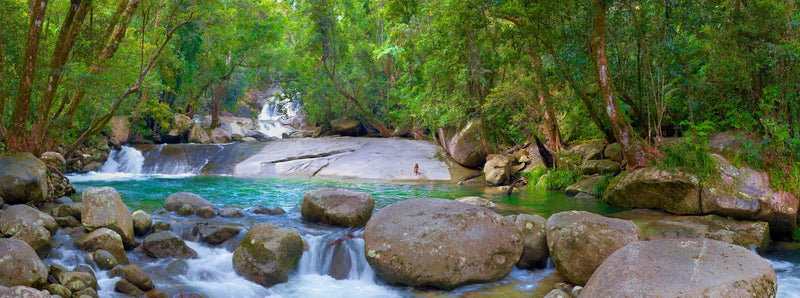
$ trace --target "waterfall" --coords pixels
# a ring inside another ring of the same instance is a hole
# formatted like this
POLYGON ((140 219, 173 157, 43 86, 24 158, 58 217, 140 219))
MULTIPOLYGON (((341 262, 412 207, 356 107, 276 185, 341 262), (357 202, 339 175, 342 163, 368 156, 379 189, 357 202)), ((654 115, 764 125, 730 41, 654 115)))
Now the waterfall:
POLYGON ((295 130, 292 126, 292 119, 296 118, 300 113, 301 105, 298 103, 287 99, 285 100, 280 100, 273 96, 267 99, 258 117, 258 121, 259 131, 270 137, 274 137, 281 138, 284 133, 290 134, 295 130))
POLYGON ((306 236, 304 239, 308 245, 308 250, 305 251, 297 267, 297 273, 301 275, 317 274, 318 275, 328 275, 337 279, 359 280, 371 283, 375 281, 375 273, 367 262, 364 253, 364 240, 360 238, 348 239, 335 245, 328 245, 338 239, 327 236, 306 236))
POLYGON ((118 173, 141 174, 145 158, 141 151, 131 147, 124 146, 119 150, 112 150, 109 155, 108 159, 99 170, 100 173, 118 173))

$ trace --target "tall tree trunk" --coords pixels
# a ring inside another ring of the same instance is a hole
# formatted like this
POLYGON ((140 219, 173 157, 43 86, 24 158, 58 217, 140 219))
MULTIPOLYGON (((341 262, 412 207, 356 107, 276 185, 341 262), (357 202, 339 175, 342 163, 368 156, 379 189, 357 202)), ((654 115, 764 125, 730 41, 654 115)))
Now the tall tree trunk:
POLYGON ((50 63, 50 76, 42 98, 37 109, 37 118, 32 127, 29 138, 29 142, 32 146, 31 151, 37 154, 46 150, 48 144, 55 143, 47 141, 50 130, 49 126, 51 118, 50 113, 53 101, 56 95, 60 81, 63 75, 65 65, 67 61, 82 23, 91 5, 92 0, 71 0, 71 4, 59 33, 50 63))
MULTIPOLYGON (((97 53, 92 63, 88 68, 86 77, 92 77, 102 70, 105 62, 113 57, 126 33, 127 29, 138 6, 141 0, 121 0, 115 15, 119 16, 107 29, 103 41, 103 46, 97 53)), ((66 109, 66 124, 71 126, 72 120, 81 104, 85 94, 85 90, 81 88, 72 96, 66 109)), ((87 83, 85 80, 81 84, 87 83)))
POLYGON ((44 19, 47 7, 47 0, 33 0, 31 3, 31 15, 25 51, 23 57, 20 79, 17 96, 13 109, 7 144, 9 148, 12 152, 18 152, 23 151, 28 147, 26 143, 26 132, 27 122, 31 107, 32 85, 34 78, 36 61, 44 19))
POLYGON ((210 129, 214 129, 220 125, 220 115, 221 101, 224 94, 224 89, 223 84, 224 86, 225 81, 219 81, 215 89, 214 96, 212 97, 211 116, 211 120, 210 129))
POLYGON ((2 83, 4 78, 3 74, 4 74, 3 56, 2 43, 2 28, 0 28, 0 139, 5 139, 4 111, 6 98, 5 97, 5 92, 3 91, 3 87, 2 83))
POLYGON ((594 0, 594 7, 593 28, 590 43, 590 48, 594 62, 595 74, 604 106, 616 139, 618 140, 621 146, 624 159, 627 161, 627 168, 631 170, 648 165, 650 160, 657 156, 664 154, 652 147, 642 140, 633 132, 629 122, 626 119, 615 97, 610 76, 604 41, 606 14, 605 0, 594 0))
POLYGON ((538 54, 531 52, 531 56, 532 60, 531 65, 533 69, 532 73, 535 87, 537 92, 539 106, 544 108, 543 116, 545 124, 545 132, 547 136, 547 145, 555 152, 560 152, 563 148, 563 143, 554 107, 549 97, 548 89, 545 85, 540 75, 541 59, 538 54))

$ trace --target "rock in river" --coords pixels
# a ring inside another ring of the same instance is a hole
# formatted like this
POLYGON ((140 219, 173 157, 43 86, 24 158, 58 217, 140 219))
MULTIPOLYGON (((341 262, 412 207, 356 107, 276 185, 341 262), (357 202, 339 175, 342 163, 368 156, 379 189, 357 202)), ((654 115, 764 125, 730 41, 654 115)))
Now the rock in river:
POLYGON ((161 231, 148 235, 144 240, 142 246, 147 255, 156 258, 197 258, 197 252, 187 246, 185 242, 176 234, 170 231, 161 231))
POLYGON ((532 214, 520 214, 518 215, 512 215, 507 217, 511 222, 515 223, 522 234, 524 239, 524 246, 522 254, 516 265, 520 268, 525 269, 541 268, 546 265, 548 254, 548 250, 546 238, 546 225, 547 221, 541 216, 532 214))
POLYGON ((592 276, 581 293, 581 297, 775 297, 777 288, 777 283, 775 271, 769 262, 751 251, 740 246, 702 238, 688 238, 634 242, 620 249, 608 257, 592 276))
POLYGON ((164 204, 164 208, 169 211, 177 211, 185 204, 189 204, 193 207, 195 211, 202 207, 210 207, 213 209, 214 207, 211 203, 196 194, 184 192, 172 193, 174 194, 169 195, 164 204))
POLYGON ((247 233, 234 252, 233 257, 233 265, 236 273, 252 281, 267 287, 287 281, 289 274, 297 265, 303 253, 303 242, 299 234, 295 231, 281 228, 265 223, 259 223, 252 227, 247 233))
POLYGON ((75 245, 82 250, 89 252, 94 252, 98 250, 103 250, 107 251, 113 255, 117 262, 124 264, 129 263, 129 260, 124 250, 122 239, 120 235, 114 231, 106 228, 101 228, 86 234, 84 234, 75 239, 75 245))
POLYGON ((82 223, 85 228, 90 231, 105 227, 118 233, 122 238, 123 244, 127 247, 133 246, 134 242, 134 233, 133 222, 130 209, 124 203, 115 189, 111 187, 89 187, 84 190, 82 197, 82 223))
POLYGON ((352 227, 364 225, 371 215, 374 207, 374 198, 368 193, 350 191, 341 189, 325 188, 310 191, 306 193, 303 199, 301 207, 301 213, 304 218, 317 222, 332 225, 348 227, 352 227))
POLYGON ((596 268, 600 266, 607 257, 620 248, 632 242, 644 240, 644 236, 641 230, 631 221, 604 217, 596 214, 582 211, 568 211, 555 214, 548 219, 546 227, 548 247, 555 266, 559 273, 572 283, 576 285, 584 285, 589 279, 596 268))
POLYGON ((390 283, 422 287, 426 286, 449 289, 466 284, 495 281, 504 278, 511 270, 520 257, 523 247, 523 238, 515 225, 501 216, 486 208, 450 200, 430 199, 414 199, 398 202, 383 208, 370 219, 364 232, 366 259, 377 274, 390 283))

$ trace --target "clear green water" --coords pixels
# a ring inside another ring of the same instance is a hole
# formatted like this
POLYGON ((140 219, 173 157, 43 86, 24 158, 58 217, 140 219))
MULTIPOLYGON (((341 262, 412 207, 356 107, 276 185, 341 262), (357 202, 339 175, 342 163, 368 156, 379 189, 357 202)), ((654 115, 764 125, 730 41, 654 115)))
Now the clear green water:
POLYGON ((181 178, 162 178, 156 177, 120 181, 98 180, 73 182, 80 194, 86 187, 112 186, 119 192, 126 204, 134 210, 139 209, 151 212, 163 207, 163 203, 169 194, 181 191, 194 193, 220 206, 233 206, 242 208, 255 207, 259 205, 272 206, 280 206, 288 211, 300 205, 303 196, 307 191, 323 187, 334 187, 370 193, 376 200, 376 207, 380 208, 396 202, 408 199, 429 197, 451 199, 467 196, 479 196, 500 204, 499 212, 508 214, 523 212, 537 214, 547 217, 554 213, 570 210, 583 210, 601 214, 607 214, 623 210, 612 207, 598 200, 570 198, 561 193, 530 190, 524 187, 510 196, 505 196, 503 190, 491 187, 465 187, 448 184, 401 184, 389 183, 328 181, 317 179, 264 178, 242 178, 219 176, 191 176, 181 178))

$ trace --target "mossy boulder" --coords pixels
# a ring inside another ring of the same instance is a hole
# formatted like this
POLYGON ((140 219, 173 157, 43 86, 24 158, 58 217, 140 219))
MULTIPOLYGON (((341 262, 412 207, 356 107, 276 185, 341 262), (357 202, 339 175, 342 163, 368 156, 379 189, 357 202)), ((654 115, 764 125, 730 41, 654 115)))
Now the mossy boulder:
POLYGON ((700 193, 700 182, 696 176, 673 169, 669 171, 655 167, 638 168, 631 172, 623 172, 612 179, 604 195, 603 200, 611 205, 628 208, 639 208, 658 209, 675 214, 701 214, 700 193))
POLYGON ((40 203, 46 200, 48 193, 48 182, 47 169, 45 163, 29 152, 13 154, 0 159, 0 195, 7 204, 11 204, 40 203))
POLYGON ((449 154, 454 161, 463 166, 469 168, 477 168, 483 166, 486 161, 487 153, 484 149, 481 138, 480 128, 482 124, 479 120, 470 120, 462 127, 453 131, 442 129, 439 130, 439 135, 442 142, 442 146, 449 154))
POLYGON ((616 174, 620 172, 621 166, 619 162, 614 161, 606 159, 601 159, 599 160, 586 160, 581 164, 580 169, 581 173, 585 175, 601 174, 616 174))
POLYGON ((187 246, 185 242, 176 234, 170 231, 161 231, 149 235, 145 238, 142 244, 142 247, 148 256, 156 258, 197 258, 197 252, 187 246))
POLYGON ((739 246, 709 239, 672 239, 634 242, 618 250, 607 258, 592 276, 581 293, 581 297, 775 297, 777 289, 777 281, 775 272, 770 262, 749 250, 739 246))
POLYGON ((466 284, 496 281, 502 279, 509 273, 520 258, 523 248, 524 239, 516 225, 505 218, 486 208, 450 200, 429 198, 406 200, 392 204, 380 210, 370 219, 364 231, 365 251, 367 261, 377 274, 389 283, 407 285, 417 287, 430 287, 450 289, 466 284))
POLYGON ((612 144, 607 145, 604 151, 604 157, 607 159, 621 163, 623 159, 620 143, 614 143, 612 144))
POLYGON ((220 244, 233 237, 240 233, 243 228, 235 226, 227 225, 201 225, 197 227, 197 233, 199 234, 201 241, 214 245, 220 244))
POLYGON ((107 228, 101 228, 91 232, 81 235, 75 239, 75 245, 80 249, 89 252, 94 252, 98 250, 104 250, 113 255, 117 262, 121 264, 128 264, 129 260, 124 249, 122 238, 117 232, 107 228))
POLYGON ((48 214, 40 211, 35 208, 25 205, 12 205, 5 209, 2 217, 0 217, 0 230, 5 236, 9 237, 26 228, 39 227, 43 227, 52 235, 57 231, 58 225, 54 218, 48 214))
POLYGON ((152 217, 144 211, 140 210, 135 211, 131 214, 133 222, 134 230, 135 234, 141 236, 147 234, 150 230, 152 226, 153 222, 152 217))
POLYGON ((341 189, 327 188, 322 188, 307 192, 304 196, 301 206, 301 213, 304 218, 313 221, 336 226, 352 227, 364 225, 370 217, 375 204, 374 198, 369 193, 349 191, 341 189))
POLYGON ((569 186, 565 190, 565 194, 568 196, 574 196, 584 198, 596 198, 596 190, 597 186, 600 182, 602 176, 595 175, 583 178, 574 184, 569 186))
POLYGON ((122 266, 117 266, 110 270, 109 275, 113 277, 119 277, 128 282, 132 285, 144 292, 154 289, 154 285, 151 278, 144 272, 141 268, 134 264, 122 266))
POLYGON ((133 222, 130 209, 124 203, 116 190, 111 187, 87 187, 82 194, 82 216, 81 220, 83 225, 86 230, 91 231, 101 228, 107 228, 112 230, 119 234, 122 238, 123 244, 127 247, 132 247, 134 244, 134 235, 133 222))
POLYGON ((16 297, 33 298, 51 298, 52 296, 45 291, 41 291, 34 288, 29 287, 25 286, 16 286, 6 287, 0 284, 0 297, 11 297, 18 298, 16 297))
POLYGON ((546 227, 547 233, 547 244, 554 264, 559 273, 571 283, 577 285, 584 285, 607 257, 620 248, 632 242, 644 240, 644 236, 641 230, 631 221, 605 217, 584 211, 567 211, 554 214, 547 221, 546 227))
POLYGON ((361 125, 358 121, 350 119, 343 119, 335 119, 330 121, 331 128, 332 128, 334 133, 344 136, 357 136, 361 133, 362 129, 361 130, 361 125))
POLYGON ((580 144, 570 147, 568 151, 570 155, 575 155, 580 156, 584 160, 598 160, 603 158, 603 154, 605 147, 602 142, 590 142, 588 143, 580 144))
POLYGON ((233 265, 236 273, 252 281, 267 287, 280 283, 286 282, 290 273, 297 265, 303 253, 303 242, 300 236, 296 231, 280 228, 276 226, 264 223, 259 223, 252 227, 246 234, 235 250, 233 256, 233 265))
POLYGON ((41 288, 46 285, 49 270, 47 266, 43 263, 31 246, 21 240, 5 238, 0 238, 0 268, 4 268, 0 272, 0 285, 12 287, 15 286, 24 286, 28 287, 41 288))
POLYGON ((98 289, 98 284, 96 279, 94 275, 90 273, 85 272, 67 271, 59 272, 56 276, 60 284, 64 286, 72 292, 75 293, 87 288, 98 289))

